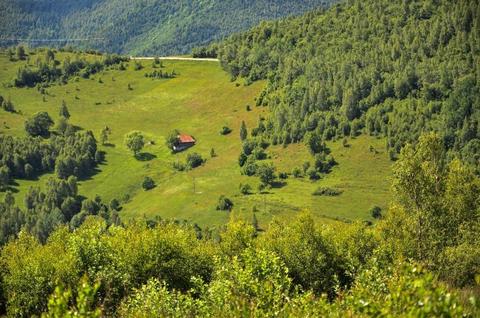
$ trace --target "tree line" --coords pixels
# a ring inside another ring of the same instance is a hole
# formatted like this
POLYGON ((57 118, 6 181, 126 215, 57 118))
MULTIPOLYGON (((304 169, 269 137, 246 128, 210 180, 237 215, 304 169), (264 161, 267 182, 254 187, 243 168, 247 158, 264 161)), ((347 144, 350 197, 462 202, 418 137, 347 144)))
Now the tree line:
POLYGON ((45 141, 40 137, 16 137, 5 135, 0 135, 0 171, 7 171, 6 176, 1 185, 2 188, 7 188, 10 180, 15 179, 32 179, 44 173, 54 171, 59 178, 66 179, 70 176, 84 177, 91 173, 92 169, 101 161, 103 156, 99 154, 94 136, 91 131, 85 132, 76 132, 70 135, 65 136, 61 135, 56 135, 45 141))
POLYGON ((107 68, 127 62, 129 58, 118 55, 104 55, 101 60, 97 60, 90 62, 83 58, 76 57, 73 61, 69 56, 65 58, 62 63, 55 59, 54 51, 48 48, 44 59, 37 59, 34 67, 28 66, 23 66, 18 69, 16 77, 13 81, 13 85, 17 87, 33 87, 39 84, 47 84, 58 81, 64 83, 74 76, 80 76, 84 78, 88 78, 92 75, 97 73, 107 68))

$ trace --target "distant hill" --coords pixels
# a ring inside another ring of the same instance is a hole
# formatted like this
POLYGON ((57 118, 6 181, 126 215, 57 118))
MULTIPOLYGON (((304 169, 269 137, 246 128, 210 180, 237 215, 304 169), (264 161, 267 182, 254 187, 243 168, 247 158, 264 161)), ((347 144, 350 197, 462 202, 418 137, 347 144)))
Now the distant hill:
MULTIPOLYGON (((96 49, 108 52, 138 55, 165 55, 187 53, 195 46, 202 45, 236 32, 245 30, 263 20, 273 19, 293 15, 297 15, 314 8, 327 6, 335 0, 212 0, 200 1, 178 0, 143 0, 139 1, 117 0, 83 0, 73 1, 51 0, 0 0, 0 39, 16 38, 27 39, 94 39, 89 41, 73 42, 68 41, 35 43, 36 45, 61 46, 68 44, 73 44, 82 48, 96 49)), ((2 45, 18 43, 3 41, 2 45)))

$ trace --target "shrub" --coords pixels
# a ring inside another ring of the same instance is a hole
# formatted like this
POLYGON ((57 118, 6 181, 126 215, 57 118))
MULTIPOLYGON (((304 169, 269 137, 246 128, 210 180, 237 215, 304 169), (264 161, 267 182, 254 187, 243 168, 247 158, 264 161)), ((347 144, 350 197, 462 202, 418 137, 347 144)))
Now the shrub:
POLYGON ((204 163, 204 159, 202 158, 200 154, 194 152, 187 155, 186 163, 187 167, 188 167, 191 169, 195 168, 203 164, 204 163))
POLYGON ((223 195, 222 194, 219 198, 218 203, 216 209, 219 210, 226 211, 230 211, 233 207, 234 205, 232 201, 228 198, 223 195))
POLYGON ((178 139, 179 131, 175 129, 168 134, 166 140, 166 145, 168 148, 173 150, 173 147, 177 145, 178 145, 178 139))
POLYGON ((226 135, 231 133, 232 131, 232 129, 226 126, 223 126, 220 132, 221 135, 226 135))
POLYGON ((240 167, 243 167, 245 164, 248 158, 247 155, 246 155, 242 152, 239 156, 238 162, 240 167))
POLYGON ((134 66, 134 70, 137 71, 143 69, 143 65, 137 61, 135 61, 134 66))
POLYGON ((312 194, 312 195, 321 196, 337 196, 341 194, 343 192, 340 190, 327 187, 318 187, 312 194))
POLYGON ((109 205, 112 210, 119 211, 120 209, 120 203, 117 199, 113 198, 115 199, 112 199, 109 205))
POLYGON ((172 165, 173 169, 174 169, 178 171, 184 171, 186 169, 185 164, 184 164, 180 162, 174 162, 172 165))
POLYGON ((302 175, 302 171, 299 167, 295 167, 294 169, 293 167, 292 174, 295 178, 300 178, 302 175))
POLYGON ((287 179, 288 177, 288 173, 286 172, 280 172, 278 176, 279 176, 280 179, 287 179))
POLYGON ((371 208, 370 211, 371 216, 376 219, 380 219, 382 217, 381 208, 377 206, 375 206, 371 208))
POLYGON ((263 148, 259 147, 256 147, 253 151, 252 153, 253 157, 257 160, 263 160, 267 158, 267 156, 263 148))
POLYGON ((394 149, 390 149, 388 152, 389 158, 392 161, 396 161, 397 159, 397 154, 394 149))
POLYGON ((307 162, 304 162, 302 166, 303 172, 303 173, 307 173, 307 171, 310 167, 310 162, 306 161, 307 162))
POLYGON ((256 174, 258 169, 258 165, 256 164, 255 160, 248 159, 244 166, 243 167, 242 172, 243 174, 248 176, 252 176, 256 174))
POLYGON ((8 112, 15 113, 15 108, 13 104, 10 99, 2 100, 3 99, 0 95, 0 105, 4 110, 8 112))
POLYGON ((155 187, 155 183, 153 179, 147 176, 148 177, 145 177, 142 183, 142 185, 143 189, 147 191, 154 188, 155 187))
POLYGON ((251 193, 252 187, 248 184, 241 184, 240 187, 240 192, 245 195, 247 195, 251 193))
POLYGON ((315 168, 311 167, 306 171, 306 174, 309 178, 311 180, 319 180, 321 178, 319 174, 315 168))

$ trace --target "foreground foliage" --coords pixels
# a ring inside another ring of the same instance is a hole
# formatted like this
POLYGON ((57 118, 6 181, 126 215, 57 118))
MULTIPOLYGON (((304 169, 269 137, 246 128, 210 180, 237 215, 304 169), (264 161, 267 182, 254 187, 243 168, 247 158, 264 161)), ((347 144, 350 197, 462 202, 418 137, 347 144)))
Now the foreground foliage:
POLYGON ((250 224, 232 215, 230 222, 217 232, 184 223, 161 221, 139 221, 123 226, 108 223, 96 216, 89 216, 81 226, 73 232, 61 225, 43 244, 25 230, 1 251, 0 290, 7 314, 13 316, 28 316, 45 312, 49 315, 74 313, 80 310, 94 316, 101 309, 105 315, 145 317, 157 316, 190 317, 251 316, 255 317, 326 316, 338 317, 351 316, 405 316, 414 317, 441 316, 458 317, 479 314, 475 299, 461 301, 451 287, 474 287, 480 276, 479 268, 480 242, 475 238, 480 224, 479 180, 472 171, 456 159, 445 165, 446 153, 438 136, 432 134, 421 137, 418 147, 407 146, 396 163, 394 184, 397 200, 375 228, 364 224, 337 224, 328 226, 317 224, 309 213, 300 213, 293 222, 273 221, 263 233, 259 233, 258 224, 250 224), (449 282, 449 288, 439 281, 449 282))

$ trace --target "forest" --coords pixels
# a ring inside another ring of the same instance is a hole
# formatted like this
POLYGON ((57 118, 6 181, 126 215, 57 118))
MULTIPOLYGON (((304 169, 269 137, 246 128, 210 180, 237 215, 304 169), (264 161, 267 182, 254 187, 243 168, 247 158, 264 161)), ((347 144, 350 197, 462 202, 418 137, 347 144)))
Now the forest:
POLYGON ((260 79, 267 79, 269 83, 257 100, 257 106, 268 105, 272 114, 265 124, 266 132, 273 144, 297 143, 313 137, 328 140, 358 135, 363 129, 370 135, 386 137, 390 156, 394 161, 405 143, 415 143, 421 134, 428 131, 434 131, 440 134, 450 155, 457 155, 480 172, 480 114, 479 110, 480 80, 480 6, 477 1, 433 1, 348 1, 327 11, 317 10, 300 17, 262 23, 248 32, 236 34, 208 48, 198 49, 199 53, 218 55, 224 68, 233 78, 244 78, 247 84, 260 79))
MULTIPOLYGON (((5 40, 10 39, 36 40, 30 45, 56 45, 60 47, 71 45, 84 49, 97 49, 105 52, 135 55, 169 55, 189 53, 193 47, 207 44, 238 31, 245 30, 261 21, 299 14, 316 7, 327 7, 334 0, 306 0, 284 1, 237 0, 221 1, 217 0, 201 1, 171 1, 149 0, 132 2, 124 0, 87 0, 77 1, 43 0, 39 1, 25 0, 16 1, 0 0, 0 20, 4 21, 0 26, 0 33, 5 40), (79 39, 83 41, 71 41, 67 39, 79 39)), ((1 45, 13 45, 25 43, 22 41, 4 41, 1 45)))

